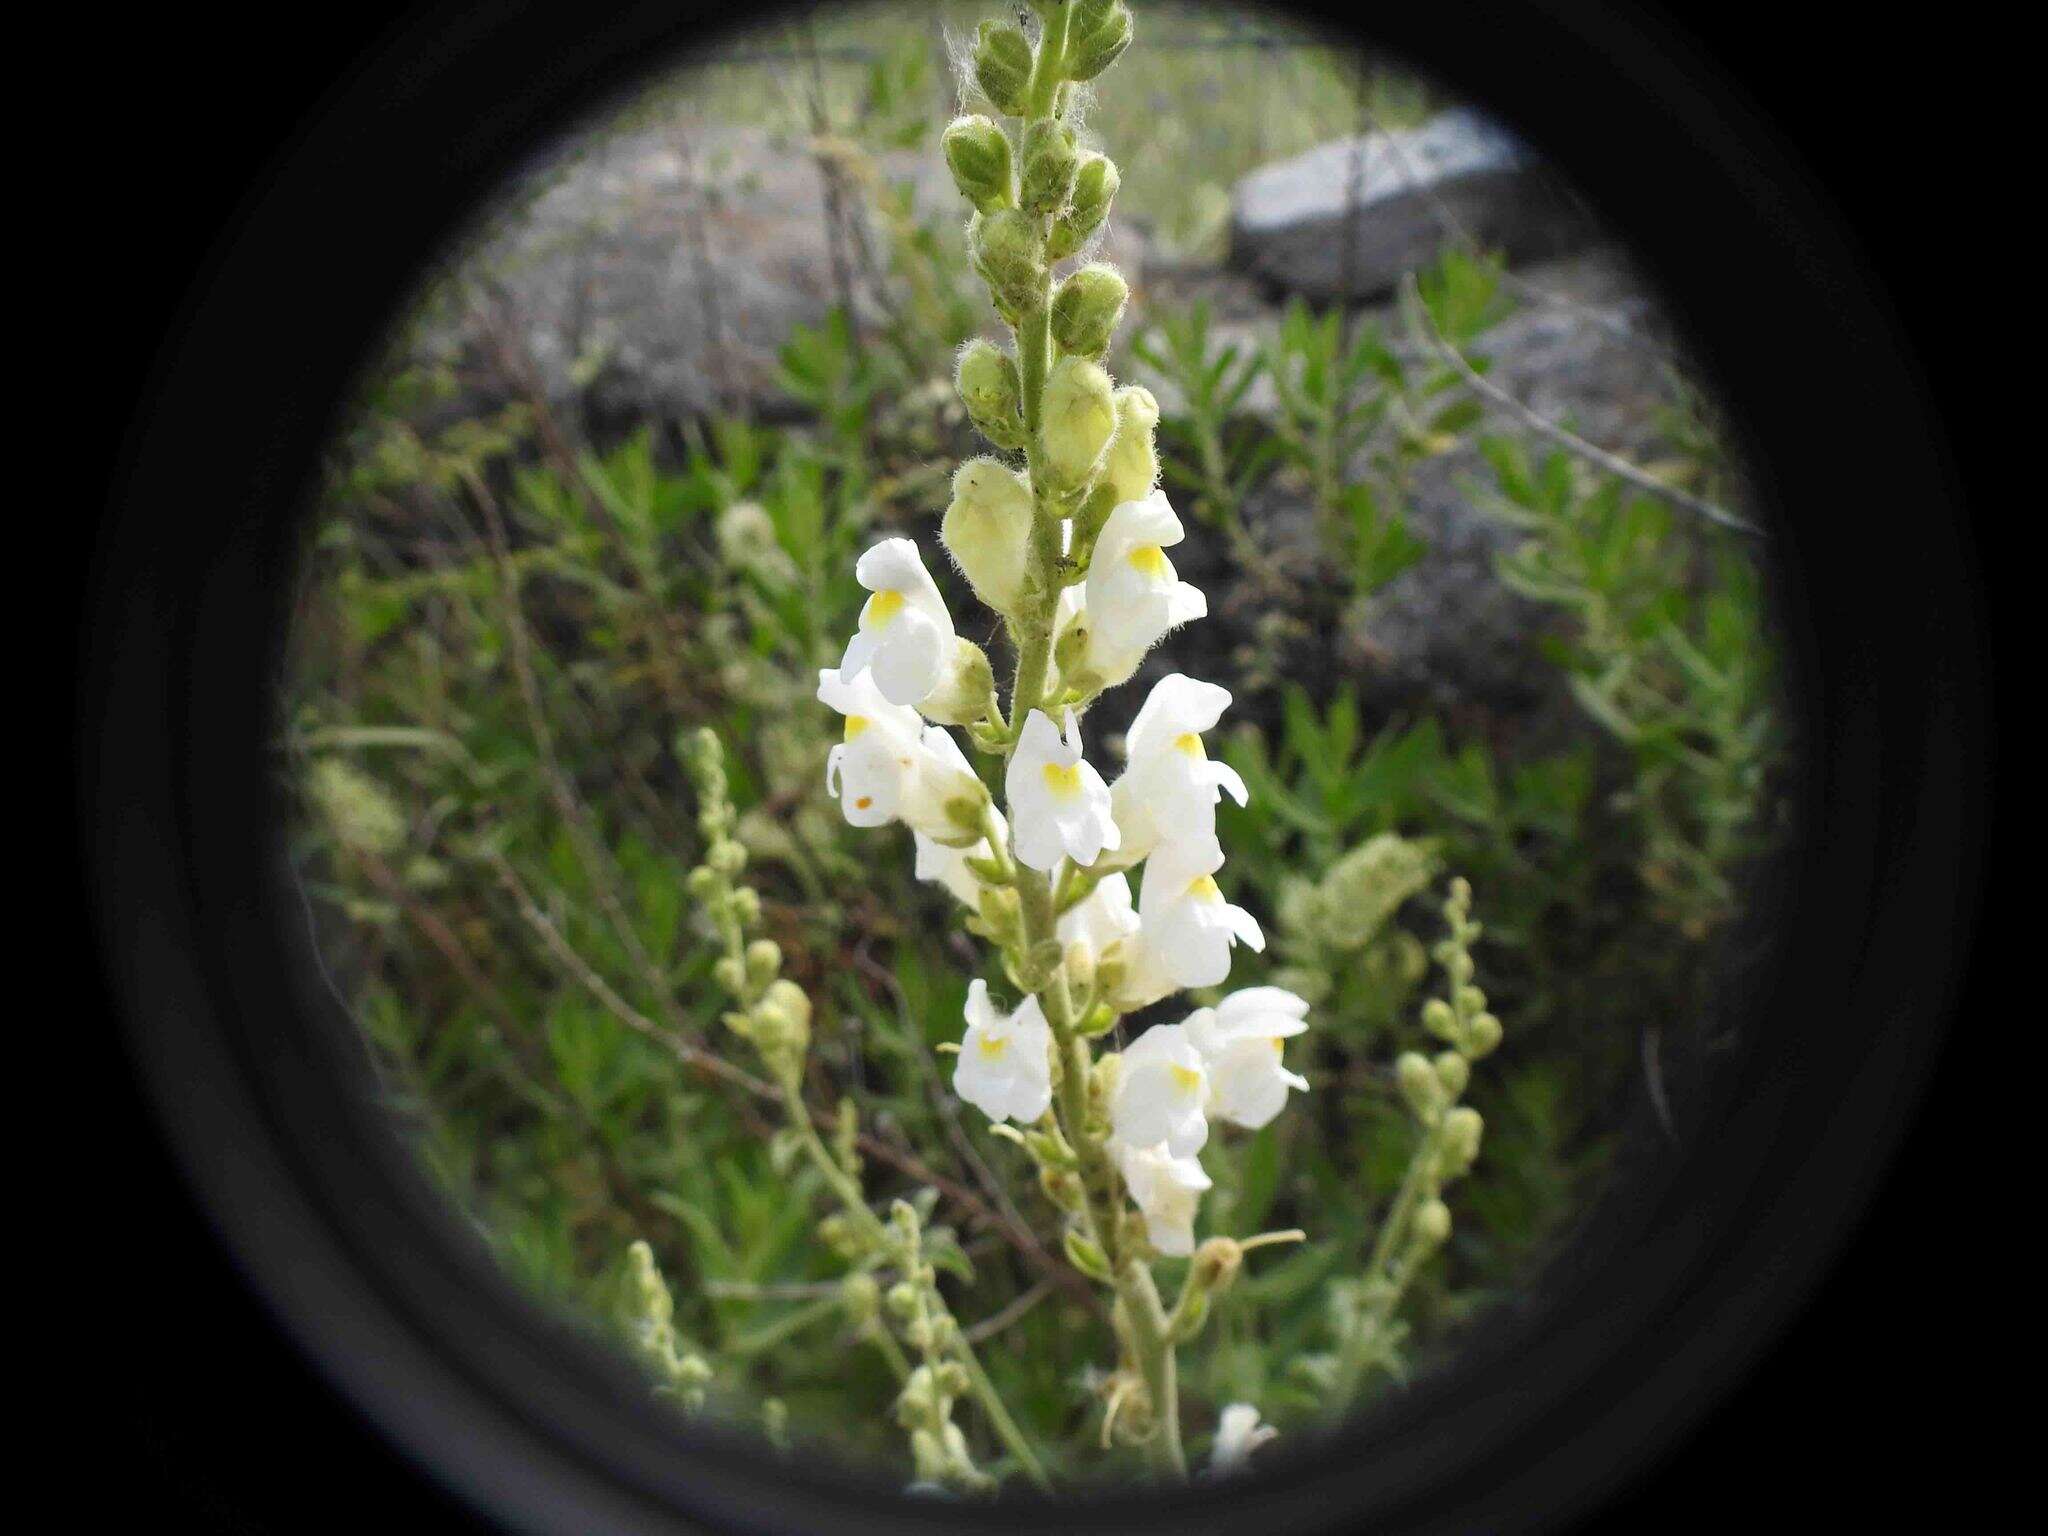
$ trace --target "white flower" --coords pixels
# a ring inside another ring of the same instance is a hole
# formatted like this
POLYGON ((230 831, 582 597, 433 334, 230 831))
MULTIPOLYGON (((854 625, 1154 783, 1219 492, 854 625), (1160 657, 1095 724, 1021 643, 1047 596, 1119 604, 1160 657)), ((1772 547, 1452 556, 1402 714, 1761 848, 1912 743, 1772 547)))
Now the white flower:
POLYGON ((1258 1409, 1252 1404, 1240 1402, 1227 1405, 1221 1413, 1210 1456, 1209 1471, 1216 1474, 1226 1474, 1242 1469, 1254 1450, 1277 1437, 1278 1431, 1270 1426, 1261 1424, 1258 1409))
POLYGON ((1206 599, 1198 589, 1180 580, 1163 550, 1185 538, 1182 526, 1163 493, 1155 490, 1143 500, 1121 503, 1112 510, 1097 539, 1085 584, 1085 609, 1090 629, 1088 654, 1090 666, 1109 685, 1128 679, 1151 646, 1172 628, 1207 614, 1206 599))
POLYGON ((1148 859, 1142 879, 1139 905, 1142 934, 1177 985, 1187 987, 1218 985, 1228 977, 1231 945, 1240 940, 1255 950, 1264 949, 1263 931, 1249 913, 1225 900, 1213 877, 1225 860, 1215 837, 1186 844, 1176 842, 1161 844, 1148 859))
POLYGON ((1176 672, 1155 683, 1127 734, 1127 769, 1112 788, 1112 807, 1122 837, 1118 850, 1121 863, 1134 864, 1162 841, 1190 842, 1213 838, 1216 800, 1226 789, 1241 806, 1248 800, 1246 786, 1233 768, 1207 757, 1200 734, 1214 727, 1231 700, 1229 691, 1176 672))
POLYGON ((1140 932, 1124 940, 1116 959, 1118 963, 1115 982, 1108 999, 1119 1011, 1128 1013, 1151 1005, 1179 988, 1156 946, 1146 939, 1141 926, 1140 932))
POLYGON ((1127 1146, 1144 1147, 1162 1143, 1171 1157, 1192 1157, 1205 1143, 1209 1134, 1204 1111, 1210 1086, 1201 1054, 1180 1025, 1153 1026, 1123 1051, 1110 1111, 1115 1141, 1127 1146))
POLYGON ((894 704, 914 706, 922 702, 938 684, 956 636, 941 594, 926 571, 913 541, 901 537, 884 540, 863 553, 856 565, 856 580, 873 594, 861 610, 856 634, 849 640, 839 670, 842 680, 851 682, 864 670, 871 670, 883 696, 894 704))
POLYGON ((949 801, 982 799, 986 792, 948 730, 925 724, 911 708, 887 701, 871 678, 861 674, 848 683, 841 671, 822 669, 817 698, 845 716, 844 737, 828 754, 826 781, 828 792, 839 799, 848 823, 869 828, 900 820, 932 838, 957 843, 970 836, 945 811, 949 801))
POLYGON ((1119 835, 1112 815, 1109 791, 1097 771, 1084 760, 1078 723, 1071 709, 1066 712, 1065 739, 1042 711, 1031 710, 1006 772, 1006 794, 1015 822, 1011 852, 1025 866, 1042 871, 1052 871, 1063 853, 1080 866, 1091 865, 1103 851, 1117 849, 1119 835))
POLYGON ((1250 1130, 1268 1124, 1283 1109, 1289 1087, 1307 1092, 1308 1080, 1284 1068, 1282 1057, 1285 1039, 1305 1031, 1308 1002, 1285 989, 1270 986, 1242 989, 1229 995, 1214 1009, 1199 1009, 1184 1022, 1186 1034, 1201 1056, 1208 1077, 1209 1095, 1205 1107, 1221 1118, 1250 1130))
POLYGON ((968 1027, 954 1068, 953 1087, 960 1097, 994 1120, 1013 1119, 1027 1125, 1045 1114, 1051 1099, 1050 1032, 1036 997, 1027 996, 1015 1012, 1003 1016, 989 1000, 985 983, 977 977, 971 984, 964 1012, 968 1027))
POLYGON ((1127 877, 1119 872, 1104 877, 1089 894, 1057 920, 1056 934, 1065 951, 1083 950, 1088 965, 1099 963, 1103 956, 1138 932, 1139 923, 1127 877))
MULTIPOLYGON (((961 848, 937 841, 922 832, 914 832, 915 878, 940 884, 959 901, 971 908, 979 907, 982 880, 967 866, 967 859, 977 856, 986 857, 990 853, 985 839, 961 848)), ((1007 837, 1007 825, 1000 812, 990 809, 998 837, 1007 837)))
POLYGON ((1193 1225, 1201 1193, 1213 1183, 1194 1157, 1173 1157, 1163 1144, 1150 1147, 1116 1146, 1117 1162, 1132 1198, 1145 1218, 1149 1241, 1164 1256, 1188 1256, 1193 1250, 1193 1225))

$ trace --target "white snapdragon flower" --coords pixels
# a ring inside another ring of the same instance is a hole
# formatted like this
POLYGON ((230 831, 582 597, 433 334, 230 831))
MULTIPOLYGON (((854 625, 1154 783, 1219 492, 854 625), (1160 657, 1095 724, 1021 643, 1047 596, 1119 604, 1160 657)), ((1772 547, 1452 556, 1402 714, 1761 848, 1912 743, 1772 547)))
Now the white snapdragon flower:
POLYGON ((1239 1402, 1227 1405, 1222 1411, 1210 1454, 1209 1471, 1213 1474, 1227 1474, 1242 1470, 1253 1451, 1277 1437, 1278 1431, 1273 1426, 1261 1424, 1257 1407, 1248 1403, 1239 1402))
POLYGON ((858 827, 875 827, 899 820, 931 838, 956 844, 971 836, 945 812, 948 801, 981 799, 987 793, 947 729, 924 723, 913 709, 887 701, 870 676, 857 675, 849 682, 839 670, 822 669, 816 697, 845 716, 844 739, 828 753, 826 780, 828 792, 840 801, 846 821, 858 827))
POLYGON ((1081 867, 1092 864, 1102 852, 1116 850, 1119 838, 1107 786, 1083 755, 1079 725, 1071 709, 1067 711, 1064 737, 1043 712, 1035 709, 1028 716, 1006 773, 1006 795, 1016 823, 1011 852, 1025 866, 1040 871, 1052 871, 1063 853, 1081 867))
POLYGON ((955 1066, 952 1085, 961 1098, 994 1120, 1012 1119, 1027 1125, 1043 1116, 1051 1102, 1050 1030, 1036 998, 1028 995, 1014 1012, 1003 1016, 990 1001, 985 983, 977 977, 971 984, 965 1008, 967 1028, 955 1066))
POLYGON ((856 564, 856 580, 873 594, 862 608, 856 633, 848 642, 840 668, 840 678, 851 683, 863 670, 871 670, 883 696, 896 705, 916 706, 931 694, 940 681, 956 637, 944 600, 925 568, 914 541, 901 537, 883 540, 865 552, 856 564))
POLYGON ((1108 952, 1136 935, 1140 925, 1127 877, 1120 872, 1105 876, 1084 899, 1076 904, 1057 920, 1056 934, 1065 952, 1084 951, 1088 965, 1097 965, 1108 952))
POLYGON ((1259 1129, 1274 1119, 1285 1105, 1288 1089, 1309 1090, 1307 1079, 1284 1068, 1282 1057, 1285 1040, 1306 1030, 1307 1001, 1280 987, 1264 986, 1237 990, 1212 1009, 1199 1009, 1184 1022, 1185 1033, 1200 1055, 1207 1075, 1209 1094, 1205 1108, 1221 1118, 1248 1129, 1259 1129))
POLYGON ((1118 963, 1114 986, 1107 999, 1121 1012, 1128 1013, 1152 1005, 1180 988, 1181 984, 1176 981, 1157 946, 1148 941, 1142 930, 1142 917, 1140 931, 1124 941, 1117 957, 1118 963))
POLYGON ((1201 1193, 1211 1187, 1212 1181, 1194 1157, 1174 1157, 1163 1144, 1150 1147, 1117 1146, 1115 1152, 1125 1184, 1145 1219, 1148 1239, 1163 1256, 1188 1256, 1193 1250, 1193 1226, 1201 1193))
POLYGON ((1213 877, 1225 860, 1220 846, 1213 836, 1201 841, 1164 843, 1149 856, 1142 879, 1139 905, 1142 934, 1177 985, 1186 987, 1217 986, 1229 976, 1231 946, 1240 940, 1256 951, 1265 948, 1262 930, 1249 912, 1226 901, 1213 877))
POLYGON ((1126 735, 1127 768, 1112 788, 1112 806, 1121 836, 1118 852, 1121 863, 1135 864, 1162 841, 1197 841, 1214 837, 1215 806, 1221 793, 1228 791, 1241 806, 1247 802, 1247 789, 1241 777, 1229 765, 1206 757, 1201 734, 1213 728, 1232 699, 1228 689, 1175 672, 1155 683, 1126 735))
POLYGON ((1205 1143, 1209 1132, 1204 1111, 1211 1087, 1202 1056, 1181 1025, 1155 1025, 1123 1051, 1111 1105, 1112 1136, 1122 1145, 1137 1147, 1163 1145, 1172 1157, 1192 1157, 1205 1143))
POLYGON ((1162 491, 1155 491, 1143 500, 1121 503, 1112 510, 1097 539, 1085 584, 1084 606, 1089 627, 1088 663, 1108 686, 1128 679, 1151 646, 1172 628, 1207 614, 1206 599, 1199 589, 1179 579, 1164 549, 1182 541, 1185 531, 1162 491))
MULTIPOLYGON (((963 847, 956 847, 938 841, 922 832, 914 832, 915 878, 940 884, 959 901, 971 908, 979 907, 982 880, 966 865, 969 857, 989 855, 986 839, 963 847)), ((998 838, 1007 838, 1007 824, 1000 812, 990 808, 998 838)))

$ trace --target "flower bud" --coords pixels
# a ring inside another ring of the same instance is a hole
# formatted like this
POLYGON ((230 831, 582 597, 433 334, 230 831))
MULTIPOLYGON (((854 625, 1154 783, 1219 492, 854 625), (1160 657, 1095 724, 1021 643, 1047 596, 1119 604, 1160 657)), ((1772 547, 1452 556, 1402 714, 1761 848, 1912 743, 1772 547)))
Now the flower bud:
POLYGON ((1041 404, 1041 430, 1044 460, 1052 490, 1066 492, 1082 489, 1092 480, 1105 454, 1116 423, 1112 381, 1100 366, 1084 358, 1069 355, 1056 364, 1047 381, 1041 404))
POLYGON ((747 860, 746 850, 741 844, 728 838, 722 838, 712 844, 707 857, 707 863, 720 873, 730 877, 738 874, 744 870, 747 860))
POLYGON ((811 1002, 801 987, 786 978, 774 981, 752 1011, 753 1028, 752 1037, 762 1052, 785 1052, 798 1056, 808 1047, 811 1012, 811 1002))
POLYGON ((1066 1255, 1075 1268, 1088 1277, 1109 1284, 1111 1276, 1106 1257, 1097 1243, 1075 1230, 1069 1229, 1065 1235, 1064 1244, 1066 1255))
POLYGON ((1416 1210, 1413 1229, 1417 1242, 1433 1248, 1440 1245, 1449 1237, 1452 1226, 1452 1217, 1447 1205, 1440 1199, 1431 1199, 1422 1203, 1416 1210))
POLYGON ((1500 1020, 1494 1014, 1482 1012, 1472 1019, 1467 1027, 1465 1045, 1466 1053, 1474 1058, 1484 1057, 1492 1052, 1500 1043, 1503 1031, 1500 1020))
POLYGON ((1017 209, 1000 209, 988 215, 978 215, 970 225, 969 241, 975 268, 988 285, 998 308, 1011 317, 1034 310, 1043 300, 1048 278, 1045 251, 1034 220, 1017 209))
POLYGON ((965 1395, 971 1384, 965 1367, 956 1361, 948 1360, 940 1364, 935 1373, 935 1380, 938 1390, 946 1396, 956 1398, 965 1395))
POLYGON ((779 946, 773 940, 757 939, 748 944, 745 951, 745 971, 747 979, 753 986, 764 987, 778 975, 782 958, 779 946))
POLYGON ((1063 122, 1048 118, 1031 122, 1023 140, 1023 166, 1018 201, 1027 212, 1039 215, 1056 213, 1067 204, 1076 179, 1080 157, 1073 130, 1063 122))
MULTIPOLYGON (((987 716, 994 688, 992 668, 984 651, 972 641, 956 636, 937 687, 917 708, 928 719, 944 725, 968 725, 987 716)), ((974 808, 978 833, 981 808, 978 803, 974 808)))
POLYGON ((1120 174, 1115 164, 1104 155, 1090 152, 1082 156, 1076 171, 1067 209, 1056 221, 1051 234, 1049 254, 1055 260, 1063 259, 1078 250, 1106 218, 1120 185, 1120 174))
POLYGON ((975 79, 980 88, 998 110, 1012 116, 1022 115, 1027 103, 1027 94, 1033 66, 1032 48, 1020 29, 1008 23, 985 21, 980 24, 973 59, 975 79))
POLYGON ((1404 1052, 1396 1061, 1396 1074, 1401 1093, 1414 1114, 1426 1123, 1432 1122, 1442 1109, 1442 1086, 1429 1060, 1418 1052, 1404 1052))
POLYGON ((961 195, 983 213, 1010 205, 1011 198, 1012 153, 1008 136, 998 124, 983 115, 968 115, 954 119, 942 136, 942 151, 961 195))
POLYGON ((1131 15, 1123 0, 1111 0, 1106 4, 1083 1, 1075 10, 1070 26, 1067 49, 1063 59, 1065 75, 1073 81, 1089 81, 1108 69, 1129 45, 1133 31, 1131 15))
POLYGON ((1194 1253, 1189 1274, 1189 1282, 1206 1290, 1225 1290, 1235 1281, 1242 1263, 1243 1252, 1240 1244, 1229 1237, 1214 1237, 1205 1241, 1194 1253))
POLYGON ((1439 998, 1430 998, 1422 1007, 1421 1018, 1424 1026, 1432 1033, 1445 1040, 1455 1040, 1457 1034, 1456 1015, 1448 1002, 1439 998))
POLYGON ((980 599, 1000 613, 1013 613, 1021 600, 1029 561, 1029 547, 1034 511, 1034 497, 1026 480, 991 457, 977 457, 962 464, 953 477, 952 498, 942 519, 941 539, 980 599))
POLYGON ((877 1315, 880 1299, 879 1286, 870 1274, 857 1271, 847 1276, 841 1284, 841 1302, 855 1327, 864 1326, 874 1320, 877 1315))
POLYGON ((1448 1097, 1454 1100, 1463 1093, 1470 1076, 1470 1064, 1465 1058, 1454 1051, 1446 1051, 1438 1054, 1433 1060, 1433 1067, 1448 1097))
POLYGON ((918 1311, 919 1297, 916 1288, 907 1281, 897 1281, 889 1290, 886 1297, 890 1310, 900 1318, 909 1318, 918 1311))
POLYGON ((1470 1170, 1479 1153, 1483 1134, 1483 1120, 1478 1111, 1468 1106, 1460 1106, 1446 1114, 1442 1134, 1443 1149, 1439 1175, 1447 1180, 1461 1177, 1470 1170))
POLYGON ((961 351, 956 374, 956 387, 964 406, 978 429, 996 446, 1013 450, 1024 446, 1020 379, 1015 360, 1005 351, 983 339, 975 339, 961 351))
POLYGON ((1153 490, 1158 479, 1155 434, 1160 412, 1155 396, 1142 386, 1126 386, 1115 391, 1117 426, 1102 479, 1109 492, 1109 509, 1123 502, 1144 500, 1153 490))
POLYGON ((1096 359, 1105 354, 1128 297, 1128 288, 1122 276, 1112 267, 1095 262, 1069 275, 1058 287, 1053 300, 1050 319, 1053 338, 1065 353, 1096 359))

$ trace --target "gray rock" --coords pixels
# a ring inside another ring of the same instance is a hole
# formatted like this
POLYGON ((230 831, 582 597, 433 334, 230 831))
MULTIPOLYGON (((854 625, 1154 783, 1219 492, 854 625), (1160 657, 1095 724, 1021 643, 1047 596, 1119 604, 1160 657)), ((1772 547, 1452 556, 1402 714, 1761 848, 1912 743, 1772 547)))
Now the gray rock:
MULTIPOLYGON (((788 403, 777 381, 777 357, 796 325, 818 325, 841 299, 841 269, 863 326, 880 326, 891 249, 886 224, 862 187, 909 185, 916 218, 964 227, 966 211, 935 148, 845 160, 850 188, 835 255, 820 168, 803 143, 756 130, 686 130, 675 121, 595 134, 509 194, 491 227, 472 245, 464 271, 487 274, 495 303, 469 306, 439 342, 493 357, 511 334, 540 388, 557 406, 574 402, 600 416, 689 416, 744 406, 773 416, 788 403)), ((1132 233, 1113 229, 1107 253, 1135 278, 1143 253, 1132 233)))
POLYGON ((1243 178, 1234 191, 1230 246, 1231 264, 1282 288, 1320 300, 1371 298, 1388 292, 1404 273, 1426 264, 1447 244, 1462 236, 1521 260, 1563 255, 1587 242, 1591 232, 1530 151, 1497 124, 1469 109, 1442 112, 1421 127, 1328 142, 1288 160, 1261 167, 1243 178))

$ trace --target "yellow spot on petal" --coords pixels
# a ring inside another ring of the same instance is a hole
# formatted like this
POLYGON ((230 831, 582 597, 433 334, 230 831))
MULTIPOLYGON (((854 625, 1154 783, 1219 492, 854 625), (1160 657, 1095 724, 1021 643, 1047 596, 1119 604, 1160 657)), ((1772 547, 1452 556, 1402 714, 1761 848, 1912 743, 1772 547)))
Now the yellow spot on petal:
POLYGON ((1049 790, 1058 798, 1068 799, 1080 794, 1081 782, 1079 764, 1067 765, 1047 762, 1043 769, 1044 778, 1049 790))
POLYGON ((870 727, 871 721, 864 717, 855 715, 845 717, 843 739, 849 743, 855 740, 870 727))
POLYGON ((1153 543, 1134 547, 1126 557, 1130 566, 1146 576, 1157 578, 1164 577, 1171 569, 1161 546, 1153 543))
POLYGON ((1194 732, 1186 732, 1175 738, 1173 745, 1181 752, 1192 757, 1201 758, 1205 756, 1204 748, 1200 735, 1194 732))
POLYGON ((1192 1093, 1201 1086, 1202 1076, 1198 1070, 1179 1064, 1173 1064, 1170 1070, 1176 1086, 1184 1093, 1192 1093))
POLYGON ((885 590, 874 593, 865 605, 859 621, 860 627, 864 629, 876 629, 886 626, 904 607, 906 599, 901 591, 885 590))
POLYGON ((871 807, 874 802, 872 796, 861 796, 856 799, 854 803, 856 808, 863 811, 871 807))
POLYGON ((991 1060, 999 1058, 1006 1052, 1009 1042, 1006 1038, 992 1035, 983 1035, 978 1042, 978 1049, 982 1056, 991 1060))
POLYGON ((1277 1055, 1284 1051, 1285 1041, 1284 1037, 1271 1037, 1269 1043, 1277 1055))
POLYGON ((1219 888, 1212 876, 1203 874, 1189 884, 1188 893, 1191 898, 1205 902, 1219 902, 1223 899, 1219 888))

